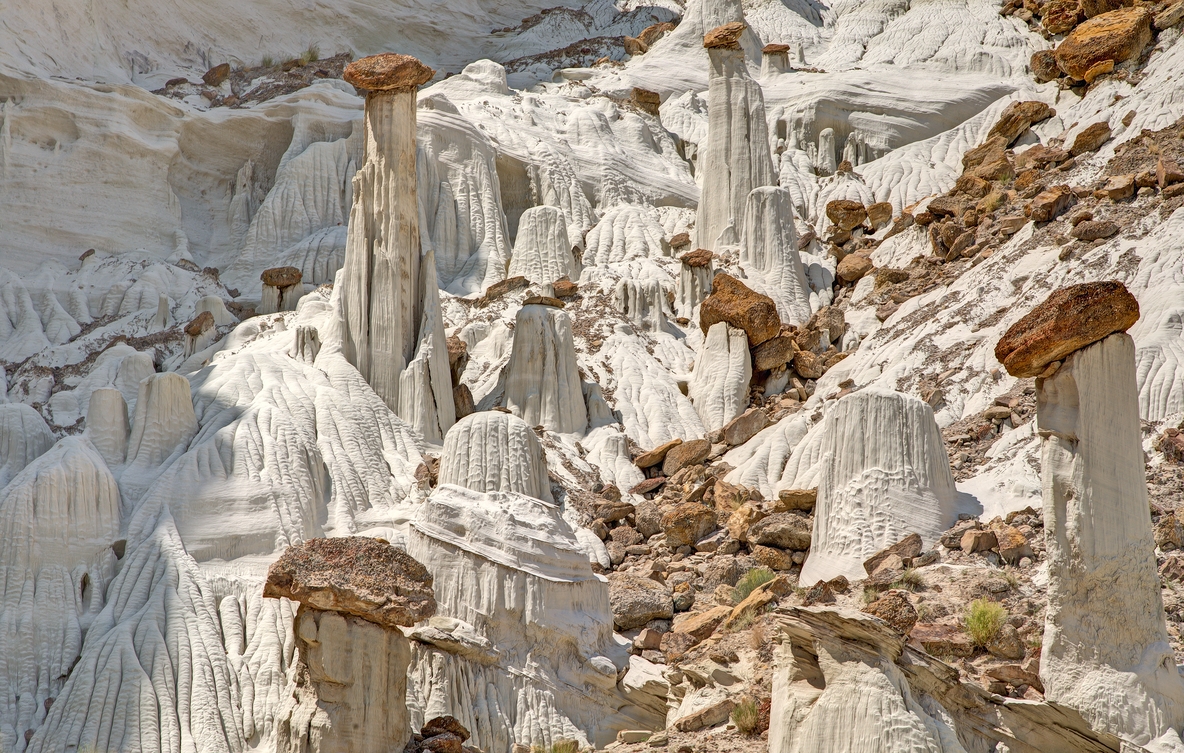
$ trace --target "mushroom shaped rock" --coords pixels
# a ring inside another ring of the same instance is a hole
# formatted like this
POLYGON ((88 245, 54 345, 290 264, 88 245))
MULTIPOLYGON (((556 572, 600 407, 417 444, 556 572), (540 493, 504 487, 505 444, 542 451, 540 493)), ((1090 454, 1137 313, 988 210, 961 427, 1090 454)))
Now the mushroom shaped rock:
POLYGON ((721 321, 711 326, 697 355, 688 388, 688 395, 708 432, 720 429, 745 411, 752 372, 747 338, 744 331, 721 321))
POLYGON ((481 492, 515 492, 546 501, 552 501, 544 451, 532 427, 518 417, 498 411, 482 411, 470 415, 457 422, 445 436, 438 477, 440 484, 450 484, 481 492))
POLYGON ((1139 304, 1123 283, 1116 281, 1102 281, 1069 286, 1055 291, 1044 301, 1010 327, 995 347, 995 356, 1014 377, 1033 377, 1041 375, 1053 362, 1063 359, 1071 353, 1117 332, 1126 332, 1139 318, 1139 304))
POLYGON ((614 641, 608 584, 593 573, 587 555, 558 507, 530 496, 509 492, 483 493, 442 483, 417 510, 408 532, 408 552, 432 571, 440 614, 426 625, 412 630, 411 694, 420 700, 422 718, 451 714, 473 734, 469 744, 485 750, 510 750, 515 743, 530 747, 561 737, 600 747, 612 741, 619 729, 656 728, 662 717, 624 699, 616 677, 629 659, 614 641))
POLYGON ((555 432, 574 433, 583 432, 587 425, 587 410, 584 400, 569 315, 557 308, 537 304, 522 306, 516 316, 511 356, 505 370, 505 406, 531 426, 542 425, 555 432))
POLYGON ((943 442, 930 405, 916 398, 887 390, 865 389, 838 400, 824 419, 821 450, 822 471, 815 508, 811 550, 802 570, 801 583, 807 586, 843 575, 853 582, 867 577, 862 563, 877 552, 916 532, 929 546, 958 519, 959 499, 943 442))
POLYGON ((693 315, 695 307, 699 306, 712 290, 713 269, 711 252, 700 249, 682 255, 676 296, 675 309, 679 316, 689 318, 693 315))
POLYGON ((49 449, 55 441, 52 433, 41 414, 30 406, 23 403, 0 403, 0 489, 30 463, 49 449))
POLYGON ((374 92, 394 92, 413 89, 430 81, 435 72, 412 56, 392 53, 383 53, 365 57, 352 62, 344 68, 343 80, 359 89, 374 92))
POLYGON ((303 291, 301 270, 292 266, 265 269, 260 278, 263 284, 261 298, 258 313, 267 314, 283 311, 294 310, 303 291))
POLYGON ((1142 746, 1184 723, 1184 683, 1176 668, 1166 624, 1148 509, 1133 339, 1125 333, 1114 333, 1071 354, 1053 376, 1037 380, 1037 412, 1041 438, 1043 505, 1049 565, 1048 603, 1039 674, 1048 700, 1076 709, 1093 727, 1142 746))
POLYGON ((289 599, 323 611, 332 611, 355 616, 384 627, 411 626, 436 614, 436 603, 432 589, 433 579, 428 570, 405 552, 381 540, 363 536, 312 539, 290 547, 269 567, 263 591, 264 597, 289 599))
POLYGON ((563 278, 574 279, 578 274, 568 238, 566 221, 561 209, 551 206, 537 206, 524 211, 519 220, 518 231, 508 271, 509 278, 521 276, 535 283, 548 284, 563 278))
POLYGON ((790 59, 790 45, 772 43, 765 45, 762 49, 762 56, 761 77, 766 78, 775 74, 788 72, 792 70, 790 59))

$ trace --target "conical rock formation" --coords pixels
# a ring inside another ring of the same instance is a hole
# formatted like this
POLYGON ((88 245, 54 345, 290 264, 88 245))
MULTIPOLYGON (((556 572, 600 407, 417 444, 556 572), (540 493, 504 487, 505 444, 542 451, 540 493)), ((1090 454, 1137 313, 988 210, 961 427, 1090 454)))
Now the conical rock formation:
POLYGON ((553 431, 565 433, 582 433, 587 425, 587 414, 575 352, 570 319, 562 310, 549 306, 534 304, 521 307, 516 315, 512 351, 505 372, 505 406, 532 426, 541 425, 553 431))
POLYGON ((719 429, 745 411, 752 373, 747 336, 743 330, 722 321, 711 326, 697 355, 688 388, 688 395, 708 432, 719 429))
POLYGON ((538 206, 526 210, 521 216, 508 272, 509 277, 521 276, 532 282, 543 284, 550 284, 562 278, 575 279, 578 275, 568 236, 566 221, 561 210, 552 206, 538 206))
POLYGON ((802 326, 811 316, 810 291, 798 250, 798 239, 793 220, 792 198, 786 189, 768 186, 754 189, 747 197, 741 243, 741 263, 749 274, 761 282, 760 291, 770 296, 775 302, 781 322, 802 326))
POLYGON ((444 439, 438 478, 440 484, 450 484, 481 492, 515 492, 546 501, 552 501, 544 451, 531 426, 518 417, 498 411, 483 411, 466 416, 455 424, 444 439))
POLYGON ((30 463, 49 449, 54 443, 54 437, 42 416, 30 406, 20 403, 0 403, 0 490, 30 463))
POLYGON ((866 389, 839 400, 824 419, 821 476, 815 510, 811 550, 803 567, 800 582, 807 586, 843 575, 853 582, 867 577, 862 564, 867 557, 913 533, 920 534, 925 545, 930 545, 957 520, 959 499, 942 440, 930 406, 917 398, 882 390, 866 389))

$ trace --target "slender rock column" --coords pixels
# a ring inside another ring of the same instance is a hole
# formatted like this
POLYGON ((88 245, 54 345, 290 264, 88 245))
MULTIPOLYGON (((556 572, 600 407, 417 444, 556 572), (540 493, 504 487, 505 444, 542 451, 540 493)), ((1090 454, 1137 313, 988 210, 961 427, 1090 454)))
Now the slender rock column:
POLYGON ((434 272, 434 258, 421 259, 416 161, 416 88, 430 80, 434 72, 411 56, 386 53, 357 60, 345 68, 344 79, 367 93, 364 120, 364 162, 355 175, 345 261, 338 280, 341 287, 342 352, 392 410, 411 423, 429 440, 439 441, 455 420, 438 292, 434 272), (419 363, 413 375, 403 376, 413 362, 419 363))
POLYGON ((776 178, 769 146, 763 98, 759 84, 750 77, 740 41, 746 26, 743 22, 732 22, 709 31, 703 39, 710 59, 708 99, 708 135, 700 166, 704 179, 696 226, 698 247, 712 251, 739 243, 747 197, 754 188, 775 184, 776 178))
POLYGON ((1179 746, 1178 730, 1184 721, 1184 683, 1177 669, 1166 628, 1149 514, 1141 437, 1133 339, 1123 332, 1139 318, 1138 304, 1120 282, 1100 282, 1062 288, 1017 323, 1001 338, 995 353, 1013 375, 1036 376, 1038 429, 1042 444, 1042 486, 1049 573, 1048 597, 1040 674, 1047 700, 1076 709, 1093 728, 1141 745, 1165 735, 1179 746))

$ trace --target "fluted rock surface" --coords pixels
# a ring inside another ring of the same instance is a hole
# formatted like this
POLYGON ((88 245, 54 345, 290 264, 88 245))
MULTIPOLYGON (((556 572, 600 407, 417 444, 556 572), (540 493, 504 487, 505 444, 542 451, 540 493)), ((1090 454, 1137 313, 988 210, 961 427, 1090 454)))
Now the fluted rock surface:
POLYGON ((520 217, 517 235, 507 275, 511 277, 521 276, 534 283, 549 284, 564 277, 573 279, 578 276, 575 261, 571 252, 566 223, 563 213, 559 208, 552 206, 537 206, 526 210, 520 217))
POLYGON ((451 484, 480 492, 514 492, 552 502, 544 451, 532 427, 518 417, 498 411, 482 411, 468 416, 457 422, 445 437, 438 476, 439 484, 451 484))
POLYGON ((776 176, 769 147, 763 95, 759 84, 749 76, 744 50, 736 46, 709 48, 708 129, 707 141, 698 166, 704 177, 696 225, 698 246, 712 251, 739 243, 747 197, 754 188, 776 184, 776 176))
POLYGON ((614 289, 613 300, 614 306, 642 330, 655 333, 663 332, 666 326, 665 301, 665 293, 660 282, 654 279, 640 280, 626 278, 619 281, 614 289))
POLYGON ((798 238, 793 219, 792 197, 786 189, 767 186, 754 189, 747 197, 741 242, 741 262, 751 276, 760 280, 763 292, 771 297, 775 303, 782 322, 802 326, 811 316, 810 291, 798 250, 798 238))
POLYGON ((688 395, 708 432, 719 429, 745 411, 752 373, 747 336, 744 331, 725 322, 717 322, 708 329, 706 337, 697 355, 688 388, 688 395))
POLYGON ((111 388, 97 389, 91 394, 86 421, 87 436, 109 466, 122 465, 126 458, 130 427, 126 402, 118 390, 111 388))
POLYGON ((913 533, 920 534, 926 545, 932 545, 938 536, 957 520, 959 499, 941 436, 930 406, 917 398, 882 390, 866 389, 841 399, 827 414, 822 432, 822 471, 815 510, 811 550, 802 570, 801 581, 805 586, 842 575, 853 581, 867 577, 862 564, 867 557, 913 533))
POLYGON ((126 456, 129 470, 149 472, 157 468, 178 448, 187 445, 197 431, 197 422, 191 398, 189 381, 176 373, 161 373, 141 381, 126 456))
POLYGON ((576 433, 584 431, 587 425, 587 413, 576 359, 570 317, 560 309, 538 304, 522 306, 516 315, 512 351, 505 373, 505 406, 532 426, 542 425, 555 432, 576 433))
POLYGON ((1078 710, 1095 727, 1141 745, 1184 723, 1184 688, 1168 639, 1150 524, 1138 410, 1133 339, 1118 332, 1071 355, 1053 376, 1039 381, 1037 389, 1038 424, 1041 437, 1043 501, 1049 568, 1048 598, 1040 673, 1048 699, 1078 710))
POLYGON ((0 488, 2 488, 26 466, 50 448, 54 442, 53 435, 42 416, 30 406, 20 403, 0 403, 0 488))
MULTIPOLYGON (((414 70, 416 75, 398 73, 400 87, 369 90, 366 100, 364 162, 353 178, 353 195, 344 265, 339 274, 342 352, 390 408, 407 420, 428 439, 439 440, 455 420, 442 326, 439 322, 439 294, 435 278, 434 257, 421 258, 417 191, 415 83, 431 72, 412 58, 390 68, 395 71, 414 70)), ((374 85, 382 76, 363 73, 386 65, 380 58, 408 58, 391 55, 356 60, 359 85, 374 85)))

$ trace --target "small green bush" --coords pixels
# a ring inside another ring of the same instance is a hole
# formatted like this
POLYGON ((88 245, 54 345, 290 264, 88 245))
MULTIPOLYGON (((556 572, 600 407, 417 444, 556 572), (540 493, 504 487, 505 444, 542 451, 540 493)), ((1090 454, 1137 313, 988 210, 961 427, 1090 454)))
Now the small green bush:
POLYGON ((922 575, 914 569, 910 568, 904 570, 899 579, 891 584, 891 588, 906 590, 914 593, 926 590, 928 586, 922 575))
POLYGON ((261 60, 261 67, 270 68, 274 66, 274 58, 270 55, 264 55, 261 60))
POLYGON ((994 639, 1002 627, 1008 616, 1007 611, 1000 605, 985 599, 976 599, 969 604, 964 615, 964 628, 974 645, 978 647, 984 647, 994 639))
POLYGON ((316 60, 320 59, 320 54, 319 47, 314 44, 310 44, 306 51, 299 56, 299 59, 302 65, 306 65, 316 60))
POLYGON ((746 736, 754 736, 760 733, 760 719, 759 706, 754 699, 746 697, 739 702, 732 711, 731 719, 740 733, 746 736))
POLYGON ((746 598, 758 587, 773 580, 776 576, 771 570, 765 567, 759 567, 748 571, 737 583, 732 594, 737 604, 746 598))

